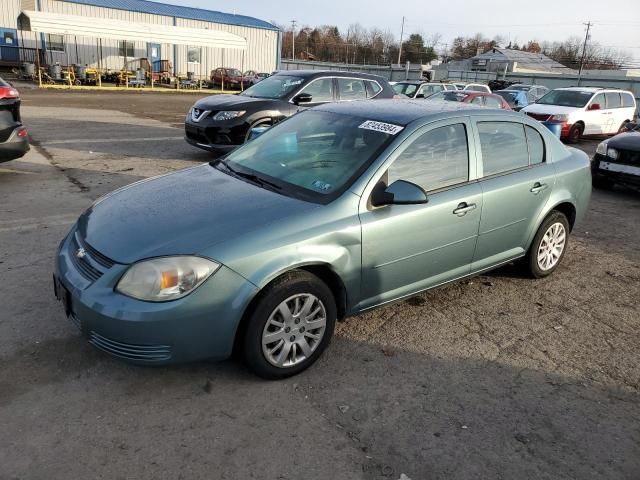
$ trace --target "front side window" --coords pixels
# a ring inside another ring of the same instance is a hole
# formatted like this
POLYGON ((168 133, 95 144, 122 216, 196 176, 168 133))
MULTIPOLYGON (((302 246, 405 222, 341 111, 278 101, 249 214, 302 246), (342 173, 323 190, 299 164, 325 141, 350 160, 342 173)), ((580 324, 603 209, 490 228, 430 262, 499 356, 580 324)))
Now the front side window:
POLYGON ((124 57, 133 57, 134 55, 134 43, 130 41, 123 40, 119 42, 119 56, 124 57))
POLYGON ((55 51, 64 52, 64 39, 63 35, 47 34, 47 39, 46 43, 47 47, 47 50, 51 51, 55 51))
POLYGON ((394 91, 398 94, 407 95, 405 96, 413 97, 413 96, 416 92, 417 88, 416 84, 406 83, 398 83, 393 86, 394 91))
POLYGON ((607 92, 605 95, 606 98, 607 108, 620 108, 622 105, 620 94, 621 93, 615 92, 607 92))
POLYGON ((529 164, 529 154, 523 125, 518 123, 508 122, 481 122, 477 123, 480 139, 483 162, 483 170, 484 176, 489 176, 528 166, 529 164))
POLYGON ((242 92, 240 95, 258 98, 268 98, 273 99, 286 97, 304 83, 305 79, 301 77, 286 75, 275 75, 265 79, 242 92))
POLYGON ((424 95, 424 97, 429 97, 429 96, 442 91, 444 90, 444 87, 440 85, 436 85, 426 84, 421 86, 420 91, 419 93, 424 95))
POLYGON ((363 81, 358 79, 338 78, 338 89, 341 101, 348 101, 365 99, 367 98, 364 83, 363 81))
POLYGON ((321 78, 313 81, 303 89, 301 93, 309 94, 312 96, 311 103, 328 102, 332 102, 334 97, 333 94, 333 78, 321 78))
POLYGON ((606 97, 604 93, 599 93, 601 94, 596 95, 591 104, 592 105, 598 104, 601 110, 607 108, 606 101, 606 97))
POLYGON ((187 61, 190 63, 200 63, 201 53, 201 51, 199 47, 188 47, 187 56, 187 61))
POLYGON ((278 186, 279 193, 322 202, 329 201, 349 186, 396 136, 403 127, 349 115, 318 111, 310 109, 297 114, 271 128, 255 139, 245 144, 227 156, 218 168, 224 171, 226 165, 238 172, 254 175, 278 186))
POLYGON ((421 135, 410 143, 394 162, 388 171, 389 179, 389 184, 397 180, 404 180, 412 182, 420 186, 426 191, 431 191, 469 181, 469 160, 466 130, 464 124, 455 124, 447 126, 436 128, 421 135))

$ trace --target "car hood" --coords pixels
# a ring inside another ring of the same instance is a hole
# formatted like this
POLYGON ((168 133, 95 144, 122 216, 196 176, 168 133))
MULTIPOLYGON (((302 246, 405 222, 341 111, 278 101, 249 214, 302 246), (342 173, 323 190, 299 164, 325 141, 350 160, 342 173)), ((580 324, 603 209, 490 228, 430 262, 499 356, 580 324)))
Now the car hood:
POLYGON ((79 233, 89 245, 102 254, 119 263, 129 264, 145 258, 170 255, 195 254, 219 243, 232 240, 255 229, 263 228, 269 224, 318 207, 315 204, 284 196, 242 181, 206 164, 163 176, 145 180, 120 189, 99 200, 80 217, 78 224, 79 233))
POLYGON ((239 95, 216 95, 203 98, 193 106, 202 110, 212 110, 216 111, 225 110, 236 110, 248 107, 249 109, 253 106, 258 107, 260 104, 276 102, 280 102, 282 100, 273 99, 257 98, 239 95))
POLYGON ((619 150, 640 151, 640 132, 626 132, 617 135, 610 139, 607 143, 608 146, 619 150))
POLYGON ((535 103, 529 105, 520 111, 540 114, 547 114, 551 115, 560 114, 569 114, 582 109, 578 107, 561 106, 557 105, 539 104, 535 103))

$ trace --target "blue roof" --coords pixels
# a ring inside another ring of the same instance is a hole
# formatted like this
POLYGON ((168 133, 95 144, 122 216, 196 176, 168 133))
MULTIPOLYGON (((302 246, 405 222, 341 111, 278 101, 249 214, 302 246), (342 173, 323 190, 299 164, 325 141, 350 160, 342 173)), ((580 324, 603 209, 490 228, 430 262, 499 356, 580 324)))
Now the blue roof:
POLYGON ((166 4, 147 0, 65 0, 66 2, 108 8, 173 17, 205 21, 224 24, 275 30, 279 28, 268 22, 252 17, 241 15, 230 14, 221 12, 189 7, 166 4))

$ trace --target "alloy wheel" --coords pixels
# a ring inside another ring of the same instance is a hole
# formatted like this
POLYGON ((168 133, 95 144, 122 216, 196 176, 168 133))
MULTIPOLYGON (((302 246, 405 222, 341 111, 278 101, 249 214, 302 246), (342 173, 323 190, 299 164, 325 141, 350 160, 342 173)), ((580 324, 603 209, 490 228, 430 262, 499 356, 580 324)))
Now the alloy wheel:
POLYGON ((562 255, 566 244, 566 231, 564 226, 561 222, 556 222, 549 227, 545 233, 538 247, 537 258, 538 267, 543 271, 547 271, 556 266, 562 255))
POLYGON ((262 339, 262 351, 268 362, 279 368, 286 368, 299 364, 310 357, 320 344, 325 332, 327 321, 327 315, 325 307, 321 300, 312 294, 305 293, 291 296, 279 304, 270 315, 263 330, 262 339))

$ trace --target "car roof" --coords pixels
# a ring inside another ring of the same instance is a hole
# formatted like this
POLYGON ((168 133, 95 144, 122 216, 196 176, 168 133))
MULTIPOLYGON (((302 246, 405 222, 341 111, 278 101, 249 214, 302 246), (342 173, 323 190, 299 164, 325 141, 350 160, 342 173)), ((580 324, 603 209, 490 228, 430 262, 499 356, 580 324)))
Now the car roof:
POLYGON ((431 118, 435 119, 456 116, 461 113, 465 113, 477 115, 489 112, 495 115, 501 112, 507 115, 511 115, 516 119, 522 119, 522 114, 495 109, 489 109, 464 103, 401 99, 381 99, 373 101, 368 100, 334 103, 327 104, 315 107, 311 110, 356 116, 364 119, 403 125, 407 125, 417 120, 431 118))
POLYGON ((287 75, 308 78, 312 78, 325 76, 338 77, 345 77, 369 79, 378 81, 382 80, 386 81, 383 77, 376 75, 358 72, 346 71, 322 70, 283 70, 274 75, 287 75))
POLYGON ((578 91, 585 91, 594 93, 599 92, 606 90, 610 90, 621 91, 621 89, 613 88, 592 87, 584 86, 586 87, 579 87, 575 86, 573 87, 564 87, 556 88, 555 90, 578 91))

